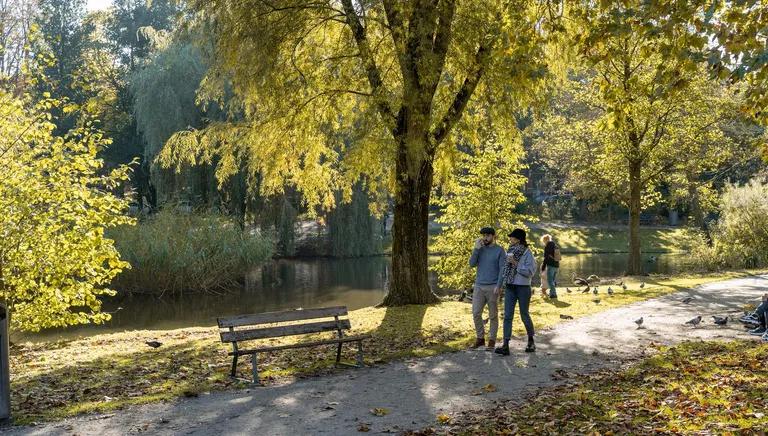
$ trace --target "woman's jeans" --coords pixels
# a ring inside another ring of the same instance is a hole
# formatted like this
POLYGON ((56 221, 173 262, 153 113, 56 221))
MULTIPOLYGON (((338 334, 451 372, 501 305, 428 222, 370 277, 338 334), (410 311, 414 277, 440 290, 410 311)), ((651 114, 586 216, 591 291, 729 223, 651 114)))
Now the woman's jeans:
POLYGON ((557 298, 556 285, 556 278, 559 268, 550 266, 546 266, 546 272, 550 298, 557 298))
POLYGON ((534 327, 529 312, 529 307, 532 293, 530 285, 511 285, 507 284, 505 289, 504 304, 503 337, 504 341, 510 341, 512 330, 512 323, 515 307, 519 301, 521 319, 524 324, 529 337, 534 336, 534 327))

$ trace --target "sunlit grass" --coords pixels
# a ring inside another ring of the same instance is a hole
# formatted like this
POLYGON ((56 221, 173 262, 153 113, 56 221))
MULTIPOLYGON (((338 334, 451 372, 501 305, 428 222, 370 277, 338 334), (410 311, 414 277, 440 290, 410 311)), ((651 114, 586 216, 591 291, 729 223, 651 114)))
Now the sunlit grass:
MULTIPOLYGON (((542 235, 546 233, 552 234, 564 253, 583 252, 628 252, 629 233, 627 229, 617 228, 568 227, 556 226, 542 226, 532 230, 532 240, 537 240, 542 235)), ((659 253, 680 251, 688 237, 688 230, 680 228, 640 228, 641 250, 646 253, 659 253)))
MULTIPOLYGON (((83 339, 46 343, 27 343, 12 347, 12 399, 14 415, 19 423, 52 419, 84 412, 110 410, 130 405, 171 399, 205 392, 246 386, 245 382, 227 377, 231 358, 226 355, 230 349, 219 342, 217 328, 212 327, 157 331, 136 331, 99 335, 83 339), (158 340, 164 344, 156 350, 143 343, 148 340, 158 340)), ((423 357, 465 348, 474 338, 470 303, 446 301, 438 305, 385 308, 363 308, 349 313, 354 334, 371 333, 372 339, 365 342, 366 360, 368 364, 408 357, 423 357)), ((538 330, 561 322, 560 313, 578 317, 652 298, 703 283, 745 275, 745 273, 727 273, 707 276, 682 276, 666 279, 643 278, 647 283, 644 290, 638 290, 639 279, 627 279, 629 292, 618 291, 613 298, 602 294, 600 304, 593 303, 593 294, 563 294, 556 305, 535 296, 530 310, 538 330)), ((267 384, 288 377, 335 371, 333 346, 260 354, 259 359, 262 378, 267 384)), ((242 378, 250 378, 250 361, 246 358, 238 367, 242 378)), ((274 345, 295 342, 297 338, 283 338, 260 342, 274 345)), ((355 358, 355 347, 351 344, 345 348, 344 358, 351 361, 355 358)), ((521 323, 515 323, 515 334, 523 334, 521 323)))

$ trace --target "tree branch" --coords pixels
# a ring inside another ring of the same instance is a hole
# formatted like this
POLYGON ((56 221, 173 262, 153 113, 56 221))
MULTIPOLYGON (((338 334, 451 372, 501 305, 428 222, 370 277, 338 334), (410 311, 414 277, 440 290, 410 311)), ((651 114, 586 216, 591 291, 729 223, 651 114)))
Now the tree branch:
POLYGON ((481 42, 475 56, 475 70, 466 77, 461 87, 455 96, 452 103, 431 135, 432 141, 428 152, 432 153, 445 138, 453 127, 460 119, 472 95, 483 75, 486 65, 490 58, 491 50, 495 42, 495 38, 483 43, 481 42))
POLYGON ((363 63, 371 89, 371 93, 375 100, 377 109, 387 125, 393 127, 395 124, 395 115, 389 104, 384 98, 387 93, 379 70, 376 64, 367 39, 366 32, 358 17, 351 0, 341 0, 347 20, 347 23, 351 29, 363 63))

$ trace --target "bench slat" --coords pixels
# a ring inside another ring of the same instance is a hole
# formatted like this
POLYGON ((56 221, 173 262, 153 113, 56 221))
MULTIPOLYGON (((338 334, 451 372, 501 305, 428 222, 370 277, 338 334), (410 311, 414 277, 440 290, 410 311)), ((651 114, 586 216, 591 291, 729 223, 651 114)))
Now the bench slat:
POLYGON ((288 336, 303 334, 315 333, 338 330, 339 326, 342 330, 352 329, 349 319, 344 319, 337 321, 326 321, 301 324, 234 331, 223 331, 220 333, 222 342, 236 342, 240 341, 288 336))
POLYGON ((240 350, 237 353, 231 352, 227 354, 232 356, 236 354, 241 355, 253 354, 259 352, 275 351, 279 350, 308 347, 341 343, 355 342, 370 338, 370 335, 361 335, 359 336, 350 336, 339 339, 333 339, 295 344, 256 348, 252 349, 240 350))
POLYGON ((217 318, 219 328, 237 327, 251 325, 265 324, 292 321, 339 316, 346 316, 348 312, 346 307, 342 306, 324 308, 308 309, 250 314, 228 317, 217 318))

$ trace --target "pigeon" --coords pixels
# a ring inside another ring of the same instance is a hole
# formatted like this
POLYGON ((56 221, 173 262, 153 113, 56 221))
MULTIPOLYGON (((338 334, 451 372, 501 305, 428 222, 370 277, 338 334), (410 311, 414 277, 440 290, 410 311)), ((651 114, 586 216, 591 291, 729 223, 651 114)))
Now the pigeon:
POLYGON ((593 292, 593 294, 597 295, 598 293, 598 287, 594 287, 593 292))
POLYGON ((688 297, 682 300, 682 302, 686 304, 690 303, 693 299, 692 297, 688 297))
POLYGON ((686 322, 685 324, 696 326, 702 321, 702 316, 698 316, 686 322))
POLYGON ((643 317, 640 317, 640 318, 634 321, 638 326, 638 329, 641 325, 642 326, 644 320, 643 317))
POLYGON ((726 316, 727 317, 712 316, 713 319, 715 324, 718 325, 726 325, 728 321, 728 317, 726 316))
POLYGON ((587 293, 590 291, 590 287, 588 286, 586 286, 581 292, 582 294, 587 293))
POLYGON ((645 286, 645 282, 641 282, 640 287, 639 285, 640 289, 643 289, 645 286))
POLYGON ((559 315, 560 319, 565 319, 565 320, 569 319, 573 319, 573 317, 569 315, 563 314, 561 314, 559 315))
POLYGON ((570 288, 566 287, 566 292, 568 293, 572 293, 572 290, 570 288))
POLYGON ((621 286, 624 291, 628 290, 627 289, 626 283, 625 285, 622 281, 622 283, 621 286))
POLYGON ((607 290, 607 292, 609 295, 613 295, 614 293, 613 289, 609 286, 607 290))
POLYGON ((152 348, 158 348, 163 345, 162 344, 162 343, 155 340, 151 341, 146 341, 145 344, 152 348))
POLYGON ((463 290, 458 298, 459 303, 460 302, 464 301, 464 300, 467 296, 467 292, 463 290))

